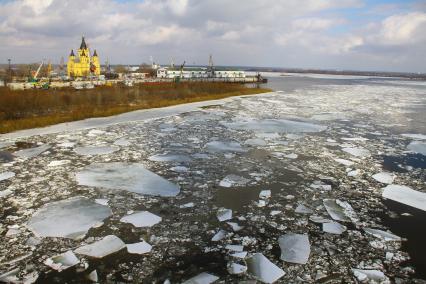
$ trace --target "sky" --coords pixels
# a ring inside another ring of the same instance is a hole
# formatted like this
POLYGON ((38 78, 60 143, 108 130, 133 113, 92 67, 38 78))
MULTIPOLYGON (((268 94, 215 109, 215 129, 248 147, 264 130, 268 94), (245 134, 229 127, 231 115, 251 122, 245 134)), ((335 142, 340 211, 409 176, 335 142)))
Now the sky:
POLYGON ((0 0, 0 63, 6 63, 9 57, 16 63, 40 62, 43 58, 58 63, 63 56, 66 62, 71 50, 79 47, 83 34, 92 50, 96 49, 102 63, 108 59, 111 64, 138 64, 150 62, 151 56, 156 63, 169 64, 172 58, 177 65, 186 60, 187 64, 206 65, 211 54, 216 65, 258 66, 269 67, 408 72, 426 72, 426 0, 275 0, 34 0, 0 0))

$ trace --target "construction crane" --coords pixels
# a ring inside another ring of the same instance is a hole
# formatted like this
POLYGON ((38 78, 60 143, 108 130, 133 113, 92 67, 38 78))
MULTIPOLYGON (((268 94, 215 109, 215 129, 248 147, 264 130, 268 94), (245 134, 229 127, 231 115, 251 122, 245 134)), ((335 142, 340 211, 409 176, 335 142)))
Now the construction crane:
POLYGON ((37 78, 39 74, 44 63, 44 60, 43 60, 36 71, 32 79, 33 82, 36 82, 37 80, 37 78))

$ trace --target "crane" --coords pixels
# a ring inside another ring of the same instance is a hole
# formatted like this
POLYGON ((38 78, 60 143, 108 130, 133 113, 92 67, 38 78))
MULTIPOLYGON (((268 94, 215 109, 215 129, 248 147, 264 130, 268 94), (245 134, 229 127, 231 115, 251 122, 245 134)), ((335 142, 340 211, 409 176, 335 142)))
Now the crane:
POLYGON ((37 78, 42 67, 44 63, 44 59, 39 66, 33 77, 33 81, 37 81, 37 78))

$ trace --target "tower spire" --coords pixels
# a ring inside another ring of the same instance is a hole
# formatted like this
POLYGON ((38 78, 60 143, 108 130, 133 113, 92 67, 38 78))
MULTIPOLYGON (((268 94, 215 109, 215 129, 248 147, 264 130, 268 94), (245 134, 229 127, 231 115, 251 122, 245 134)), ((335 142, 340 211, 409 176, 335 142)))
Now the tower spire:
POLYGON ((97 53, 96 49, 95 48, 93 55, 94 56, 98 56, 97 53))
POLYGON ((82 41, 80 47, 80 49, 87 49, 87 44, 86 44, 84 36, 82 36, 82 41))
POLYGON ((71 56, 75 56, 74 53, 73 49, 72 48, 70 55, 71 56))

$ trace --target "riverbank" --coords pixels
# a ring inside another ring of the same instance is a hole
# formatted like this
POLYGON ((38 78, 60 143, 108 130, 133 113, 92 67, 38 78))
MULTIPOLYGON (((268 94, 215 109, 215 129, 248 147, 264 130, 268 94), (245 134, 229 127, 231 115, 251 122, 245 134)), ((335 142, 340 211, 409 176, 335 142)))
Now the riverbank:
POLYGON ((123 86, 101 87, 89 90, 77 91, 73 89, 39 90, 11 91, 6 88, 0 88, 0 133, 6 133, 24 129, 42 127, 50 125, 96 117, 106 117, 136 110, 164 107, 187 103, 221 99, 229 97, 264 93, 272 90, 264 88, 256 88, 240 84, 214 83, 199 82, 193 83, 186 82, 181 84, 169 83, 158 85, 148 85, 140 84, 130 88, 123 86))

